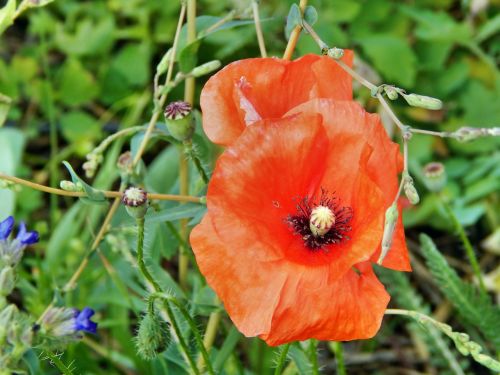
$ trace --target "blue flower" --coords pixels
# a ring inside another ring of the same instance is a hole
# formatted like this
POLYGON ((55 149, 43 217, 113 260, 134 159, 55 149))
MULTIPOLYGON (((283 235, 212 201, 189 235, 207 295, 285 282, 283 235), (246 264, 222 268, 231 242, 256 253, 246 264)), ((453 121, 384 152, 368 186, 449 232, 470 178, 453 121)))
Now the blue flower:
POLYGON ((97 324, 89 319, 95 314, 94 310, 88 307, 86 307, 81 311, 76 310, 75 318, 75 331, 82 331, 96 334, 97 324))
POLYGON ((11 215, 0 223, 0 264, 12 266, 17 264, 21 258, 26 247, 27 246, 38 242, 39 236, 36 231, 27 231, 25 223, 21 222, 19 226, 19 230, 17 236, 13 239, 9 239, 10 235, 12 232, 14 224, 14 218, 11 215))
POLYGON ((82 336, 81 332, 93 333, 94 335, 97 331, 97 324, 89 319, 95 314, 93 309, 86 307, 81 311, 75 308, 59 307, 53 307, 48 310, 41 319, 41 329, 44 334, 55 339, 62 340, 79 340, 82 336))
POLYGON ((14 218, 11 216, 8 217, 0 223, 0 241, 5 241, 9 236, 12 230, 14 223, 14 218))

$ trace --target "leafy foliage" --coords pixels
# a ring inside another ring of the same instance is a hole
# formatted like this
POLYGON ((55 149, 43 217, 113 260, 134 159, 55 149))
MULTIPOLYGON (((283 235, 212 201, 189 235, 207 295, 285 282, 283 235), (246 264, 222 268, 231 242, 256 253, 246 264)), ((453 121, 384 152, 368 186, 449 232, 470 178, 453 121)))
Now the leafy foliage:
POLYGON ((446 260, 438 250, 430 237, 423 234, 420 237, 422 252, 426 259, 427 264, 437 284, 442 292, 446 295, 448 299, 456 308, 458 313, 468 322, 479 329, 486 338, 495 345, 496 350, 500 350, 500 309, 492 304, 490 297, 485 293, 479 290, 471 284, 462 281, 455 271, 448 264, 446 260))

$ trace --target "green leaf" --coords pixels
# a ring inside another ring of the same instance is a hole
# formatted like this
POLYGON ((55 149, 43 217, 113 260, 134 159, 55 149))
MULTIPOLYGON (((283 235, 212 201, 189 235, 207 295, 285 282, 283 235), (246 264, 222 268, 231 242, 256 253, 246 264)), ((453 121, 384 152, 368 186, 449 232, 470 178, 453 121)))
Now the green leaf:
POLYGON ((485 40, 496 34, 500 31, 500 14, 499 12, 496 16, 489 20, 481 26, 475 37, 475 41, 478 43, 482 43, 485 40))
POLYGON ((448 264, 446 260, 436 247, 431 238, 423 233, 420 238, 422 252, 426 260, 427 265, 440 290, 445 294, 448 299, 455 307, 460 315, 470 324, 478 328, 486 338, 494 344, 496 350, 500 350, 500 309, 492 304, 490 297, 485 293, 479 290, 474 286, 461 280, 455 271, 448 264))
POLYGON ((139 43, 137 44, 129 44, 122 48, 112 62, 111 67, 122 75, 130 85, 142 86, 149 82, 150 75, 150 71, 151 49, 148 43, 139 43))
POLYGON ((8 28, 13 22, 14 20, 14 16, 16 8, 16 0, 8 0, 7 4, 3 6, 0 10, 0 35, 2 34, 4 30, 8 28))
MULTIPOLYGON (((25 144, 25 136, 20 130, 12 128, 0 128, 0 171, 9 175, 14 175, 19 167, 25 144)), ((14 211, 16 196, 13 190, 0 189, 0 218, 11 215, 14 211)))
POLYGON ((285 35, 287 40, 288 40, 292 31, 297 25, 301 25, 302 21, 302 18, 300 9, 298 5, 294 3, 291 7, 288 14, 286 21, 285 30, 285 35))
POLYGON ((312 26, 313 25, 317 22, 318 18, 318 14, 316 8, 312 6, 307 6, 304 10, 304 19, 308 24, 312 26))
POLYGON ((378 71, 383 74, 388 81, 387 83, 395 83, 407 87, 411 87, 414 85, 416 76, 416 58, 406 39, 390 34, 378 34, 364 37, 358 40, 363 50, 373 63, 378 71))
POLYGON ((0 93, 0 127, 2 127, 5 122, 12 102, 11 98, 0 93))
POLYGON ((194 42, 189 44, 180 51, 179 58, 179 62, 180 70, 184 73, 188 73, 196 67, 198 58, 198 50, 201 43, 200 39, 194 42))
POLYGON ((101 130, 98 122, 91 116, 85 112, 79 111, 72 111, 61 115, 60 119, 61 123, 61 129, 64 136, 69 142, 76 143, 86 142, 94 140, 100 137, 101 130))
POLYGON ((89 102, 97 96, 99 91, 99 87, 96 83, 93 75, 84 68, 79 60, 70 57, 63 65, 58 73, 57 80, 57 89, 58 99, 63 103, 69 106, 78 106, 89 102))
POLYGON ((233 325, 231 328, 224 341, 220 349, 217 354, 213 363, 213 367, 216 372, 223 368, 223 366, 226 361, 234 351, 235 348, 239 341, 243 336, 233 325))
POLYGON ((349 22, 355 19, 358 15, 363 7, 367 6, 368 2, 364 3, 363 5, 356 1, 350 0, 330 0, 329 4, 333 10, 331 17, 336 22, 349 22))
POLYGON ((74 171, 71 165, 67 161, 63 161, 64 166, 65 166, 70 174, 73 183, 78 184, 80 183, 87 195, 86 197, 79 198, 86 203, 90 203, 107 204, 107 200, 103 192, 95 189, 80 178, 74 171))

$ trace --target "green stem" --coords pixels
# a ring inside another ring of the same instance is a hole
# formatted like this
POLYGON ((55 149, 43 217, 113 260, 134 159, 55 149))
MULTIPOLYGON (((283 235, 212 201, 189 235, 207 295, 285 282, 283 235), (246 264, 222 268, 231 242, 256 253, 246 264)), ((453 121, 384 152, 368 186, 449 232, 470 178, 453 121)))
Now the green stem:
POLYGON ((452 221, 456 231, 457 231, 460 239, 461 240, 474 273, 478 280, 480 288, 484 293, 487 293, 486 289, 482 275, 479 263, 475 254, 473 247, 466 234, 464 228, 456 215, 453 211, 449 204, 442 199, 442 202, 445 210, 452 221))
POLYGON ((189 140, 184 142, 184 150, 187 155, 193 162, 198 172, 205 184, 208 184, 209 180, 209 178, 205 171, 197 154, 194 148, 191 140, 189 140))
POLYGON ((50 351, 46 350, 45 353, 47 356, 56 367, 65 375, 72 375, 73 373, 59 358, 58 356, 50 351))
POLYGON ((198 348, 200 351, 206 364, 208 373, 211 374, 215 374, 207 351, 205 348, 202 337, 194 321, 187 310, 184 306, 179 300, 172 296, 162 293, 153 293, 150 297, 150 310, 153 301, 157 298, 161 298, 165 301, 165 305, 169 305, 170 302, 174 304, 179 310, 190 327, 195 337, 198 348))
POLYGON ((312 369, 312 374, 315 375, 319 375, 319 370, 317 354, 317 341, 314 339, 310 339, 309 344, 309 353, 312 369))
POLYGON ((144 261, 144 222, 145 222, 144 218, 139 218, 135 221, 137 221, 138 230, 137 243, 137 258, 139 269, 142 274, 146 279, 153 287, 156 292, 161 292, 161 288, 157 282, 156 282, 151 274, 147 268, 144 261))
POLYGON ((346 372, 344 360, 342 343, 340 342, 334 342, 333 345, 334 352, 335 356, 337 372, 337 375, 344 375, 348 374, 346 372))
POLYGON ((288 343, 284 345, 279 356, 277 366, 275 370, 274 375, 281 375, 282 373, 283 368, 287 359, 288 352, 291 345, 291 343, 288 343))

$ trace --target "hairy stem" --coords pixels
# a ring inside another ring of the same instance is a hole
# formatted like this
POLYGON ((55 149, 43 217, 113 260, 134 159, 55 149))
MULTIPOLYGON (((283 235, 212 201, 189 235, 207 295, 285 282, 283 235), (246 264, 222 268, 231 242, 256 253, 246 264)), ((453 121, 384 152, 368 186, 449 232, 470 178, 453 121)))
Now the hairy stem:
POLYGON ((281 375, 283 370, 283 368, 286 362, 289 349, 292 343, 288 343, 283 346, 283 347, 279 356, 276 368, 274 372, 274 375, 281 375))
POLYGON ((347 374, 344 361, 343 350, 342 343, 340 342, 334 342, 333 345, 335 357, 337 371, 337 375, 345 375, 347 374))

